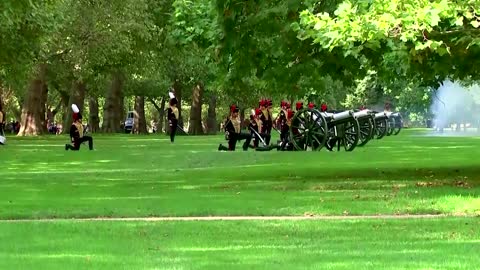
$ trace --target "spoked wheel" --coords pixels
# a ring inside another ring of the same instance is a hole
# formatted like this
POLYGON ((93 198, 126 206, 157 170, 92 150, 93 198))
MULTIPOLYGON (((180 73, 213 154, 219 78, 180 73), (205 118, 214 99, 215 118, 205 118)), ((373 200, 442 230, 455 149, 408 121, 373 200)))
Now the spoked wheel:
POLYGON ((403 127, 403 122, 401 117, 397 117, 393 119, 396 121, 395 122, 393 130, 393 133, 394 135, 398 135, 403 127))
POLYGON ((394 118, 391 118, 387 120, 387 134, 385 135, 390 136, 393 134, 395 125, 395 121, 394 118))
POLYGON ((387 131, 387 119, 382 119, 384 120, 376 120, 375 125, 376 123, 375 131, 375 135, 377 139, 381 139, 386 135, 387 131))
POLYGON ((290 127, 290 136, 292 139, 292 143, 296 150, 303 151, 311 150, 312 151, 318 151, 325 145, 327 137, 326 134, 327 129, 327 125, 324 117, 318 110, 305 109, 297 112, 294 116, 292 120, 292 124, 290 127))
POLYGON ((359 120, 360 130, 360 134, 358 146, 363 146, 367 144, 372 138, 374 133, 374 127, 373 122, 371 118, 367 118, 360 121, 359 120))
POLYGON ((330 151, 336 150, 340 151, 342 144, 346 151, 352 151, 357 145, 359 141, 360 135, 360 124, 356 119, 352 119, 345 123, 339 124, 335 126, 331 126, 329 129, 329 137, 325 147, 330 151))
POLYGON ((357 145, 359 141, 360 137, 360 127, 359 122, 355 119, 353 119, 344 124, 344 131, 343 144, 346 151, 353 151, 353 150, 357 145))
POLYGON ((325 146, 326 149, 330 151, 333 151, 339 139, 337 138, 335 130, 336 128, 335 126, 331 126, 330 128, 329 126, 327 140, 325 146))

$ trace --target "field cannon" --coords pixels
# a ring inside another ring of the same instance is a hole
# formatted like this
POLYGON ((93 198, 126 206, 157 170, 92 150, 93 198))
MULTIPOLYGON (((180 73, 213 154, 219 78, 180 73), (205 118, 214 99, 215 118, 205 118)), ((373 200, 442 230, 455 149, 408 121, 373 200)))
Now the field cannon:
POLYGON ((373 136, 377 139, 381 139, 385 136, 387 135, 388 127, 388 119, 389 119, 386 112, 375 112, 374 110, 374 121, 375 127, 373 136))
POLYGON ((295 150, 304 151, 310 150, 314 151, 318 151, 325 146, 328 136, 328 129, 326 119, 322 113, 315 109, 301 109, 293 116, 289 132, 291 142, 295 150))
POLYGON ((357 146, 363 146, 367 144, 374 136, 375 132, 375 114, 373 111, 369 110, 362 110, 354 112, 354 117, 358 120, 360 127, 360 135, 359 142, 357 146))
POLYGON ((306 151, 307 150, 318 151, 325 147, 332 152, 336 144, 339 151, 342 144, 346 151, 352 151, 358 144, 360 136, 360 128, 359 123, 354 115, 354 111, 347 111, 335 113, 327 112, 321 112, 315 109, 304 109, 299 111, 294 115, 290 129, 290 136, 292 144, 296 150, 306 151))
POLYGON ((380 139, 385 136, 396 135, 399 133, 403 125, 400 113, 383 112, 379 112, 368 110, 350 110, 339 112, 321 112, 315 109, 308 108, 300 110, 293 116, 289 131, 289 144, 292 144, 293 150, 302 151, 318 151, 325 147, 332 152, 335 149, 339 151, 342 146, 347 151, 353 151, 356 146, 364 146, 373 138, 380 139))
MULTIPOLYGON (((339 151, 342 145, 346 151, 352 151, 356 147, 359 142, 360 138, 360 126, 359 122, 356 117, 354 111, 349 110, 337 113, 330 113, 326 112, 324 113, 327 124, 328 130, 328 138, 325 147, 330 151, 334 150, 335 145, 337 145, 337 150, 339 151)), ((357 114, 357 116, 363 116, 358 114, 357 114)))
POLYGON ((403 120, 400 114, 401 113, 396 112, 394 113, 390 112, 386 112, 386 114, 388 118, 388 125, 387 136, 396 135, 398 135, 400 132, 403 126, 403 120))

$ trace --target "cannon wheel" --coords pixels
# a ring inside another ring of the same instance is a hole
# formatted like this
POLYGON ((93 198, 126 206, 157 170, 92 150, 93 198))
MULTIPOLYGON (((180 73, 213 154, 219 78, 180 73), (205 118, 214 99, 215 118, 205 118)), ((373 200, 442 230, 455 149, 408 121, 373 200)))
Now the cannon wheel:
POLYGON ((373 137, 374 133, 374 124, 373 120, 369 117, 369 118, 360 120, 359 122, 360 128, 360 134, 358 146, 363 146, 367 144, 373 137))
POLYGON ((341 144, 346 151, 352 151, 357 146, 360 139, 360 124, 356 119, 352 119, 345 123, 340 124, 336 126, 331 126, 329 130, 329 143, 326 144, 326 148, 330 151, 332 151, 336 149, 340 150, 341 144), (340 129, 342 129, 341 134, 343 134, 338 137, 335 136, 335 128, 340 129), (330 143, 333 141, 335 143, 330 143))
POLYGON ((391 118, 387 119, 387 134, 385 135, 390 136, 394 133, 395 124, 395 120, 394 118, 391 118))
POLYGON ((387 131, 387 119, 382 119, 384 120, 378 120, 376 121, 375 130, 375 135, 377 139, 381 139, 386 135, 387 131))
POLYGON ((400 132, 403 126, 403 123, 401 117, 397 117, 393 119, 395 120, 395 122, 393 130, 393 134, 396 135, 398 135, 400 132))
POLYGON ((310 149, 313 151, 319 151, 326 144, 327 136, 327 124, 323 115, 319 111, 310 109, 304 109, 297 112, 294 116, 292 120, 292 124, 290 127, 290 136, 292 143, 296 150, 302 151, 306 151, 310 149))
POLYGON ((360 125, 358 121, 359 120, 353 119, 344 124, 344 133, 343 144, 346 151, 353 151, 354 149, 357 145, 359 141, 360 137, 360 125))

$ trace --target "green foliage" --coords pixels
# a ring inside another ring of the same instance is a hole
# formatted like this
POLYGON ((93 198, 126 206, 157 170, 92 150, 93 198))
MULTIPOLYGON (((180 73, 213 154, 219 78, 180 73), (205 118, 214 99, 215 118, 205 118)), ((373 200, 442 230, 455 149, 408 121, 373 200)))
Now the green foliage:
MULTIPOLYGON (((478 75, 478 67, 471 69, 472 65, 467 62, 480 54, 480 46, 479 11, 480 1, 476 0, 463 1, 443 0, 431 1, 425 0, 385 1, 381 0, 365 1, 354 1, 346 0, 331 14, 326 12, 316 13, 307 9, 301 12, 299 24, 294 24, 300 39, 304 40, 309 39, 326 51, 332 52, 337 48, 341 49, 345 56, 353 56, 363 65, 367 64, 378 67, 382 65, 382 57, 391 53, 399 54, 406 59, 402 61, 409 66, 400 65, 405 69, 409 69, 413 73, 421 71, 425 80, 435 80, 430 74, 441 75, 435 79, 440 80, 449 75, 461 78, 470 75, 478 75), (452 72, 452 65, 457 68, 452 72)), ((394 71, 390 76, 396 76, 394 71)))
POLYGON ((46 61, 51 56, 48 47, 50 43, 49 37, 58 30, 64 17, 63 8, 67 1, 62 0, 34 1, 5 0, 0 2, 0 80, 16 90, 18 96, 22 96, 34 69, 39 61, 46 61))

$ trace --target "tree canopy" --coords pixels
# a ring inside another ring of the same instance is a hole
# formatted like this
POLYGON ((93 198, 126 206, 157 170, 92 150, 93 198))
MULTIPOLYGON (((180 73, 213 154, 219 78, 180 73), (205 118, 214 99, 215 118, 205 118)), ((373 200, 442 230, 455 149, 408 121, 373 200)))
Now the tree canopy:
POLYGON ((248 1, 244 0, 191 1, 187 0, 115 0, 109 1, 71 0, 21 1, 5 0, 0 2, 0 100, 25 129, 23 135, 42 134, 51 121, 69 123, 69 104, 76 101, 89 115, 89 122, 95 119, 104 131, 119 131, 126 109, 147 107, 146 114, 151 119, 162 120, 168 89, 174 89, 179 98, 182 118, 191 125, 209 122, 211 126, 222 117, 225 107, 234 102, 245 108, 256 106, 259 98, 270 97, 277 101, 282 99, 327 102, 338 109, 365 105, 378 106, 386 101, 394 102, 399 109, 427 115, 434 87, 447 78, 471 83, 478 81, 480 72, 480 0, 367 0, 298 1, 292 0, 248 1))

